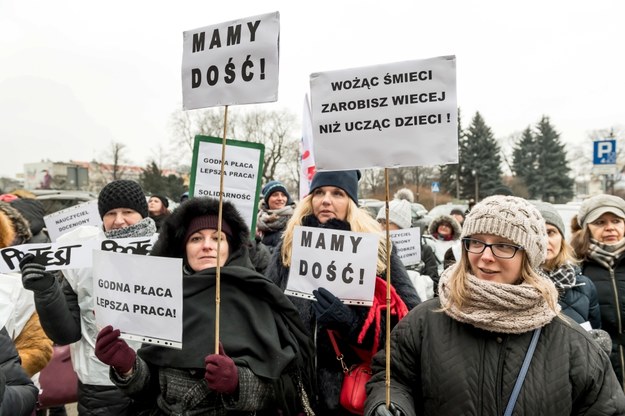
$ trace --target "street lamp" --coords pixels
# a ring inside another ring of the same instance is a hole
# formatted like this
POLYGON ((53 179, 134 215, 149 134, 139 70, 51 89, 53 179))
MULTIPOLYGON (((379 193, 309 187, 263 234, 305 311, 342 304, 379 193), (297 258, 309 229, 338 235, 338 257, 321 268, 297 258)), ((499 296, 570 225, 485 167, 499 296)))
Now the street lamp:
POLYGON ((479 182, 477 172, 477 170, 473 168, 472 173, 475 179, 475 202, 477 203, 479 200, 479 182))

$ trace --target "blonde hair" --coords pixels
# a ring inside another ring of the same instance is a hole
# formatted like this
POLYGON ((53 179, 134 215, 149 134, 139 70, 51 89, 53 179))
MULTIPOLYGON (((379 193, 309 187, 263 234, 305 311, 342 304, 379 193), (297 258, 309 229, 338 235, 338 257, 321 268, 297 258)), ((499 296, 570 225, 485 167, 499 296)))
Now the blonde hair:
POLYGON ((550 260, 545 261, 542 266, 544 270, 548 271, 552 271, 557 269, 567 264, 577 265, 579 261, 571 245, 567 242, 565 238, 555 226, 555 228, 561 236, 561 242, 558 254, 554 258, 550 260))
MULTIPOLYGON (((346 220, 350 225, 352 232, 360 232, 373 233, 380 236, 378 248, 378 255, 376 272, 381 275, 386 269, 386 262, 387 252, 385 235, 380 229, 379 223, 370 215, 365 211, 357 206, 351 198, 348 198, 348 203, 346 216, 346 220)), ((309 215, 313 215, 312 200, 312 194, 309 194, 298 204, 286 226, 282 236, 282 245, 281 254, 282 264, 286 267, 290 267, 291 263, 292 246, 294 230, 294 227, 302 225, 302 219, 309 215)))
MULTIPOLYGON (((556 313, 558 294, 556 289, 552 282, 545 276, 540 274, 531 267, 529 260, 524 251, 519 251, 523 257, 520 275, 520 280, 534 287, 540 292, 550 308, 556 313)), ((461 259, 455 268, 451 271, 451 275, 447 284, 449 291, 449 305, 454 304, 460 309, 468 298, 467 277, 470 272, 470 265, 467 253, 463 246, 461 259)))

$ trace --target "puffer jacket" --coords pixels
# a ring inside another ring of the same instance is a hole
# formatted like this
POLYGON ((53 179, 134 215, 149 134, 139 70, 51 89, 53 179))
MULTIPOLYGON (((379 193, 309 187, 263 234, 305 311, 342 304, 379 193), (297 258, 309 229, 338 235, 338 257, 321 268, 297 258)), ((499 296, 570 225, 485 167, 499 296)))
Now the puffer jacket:
POLYGON ((34 385, 32 381, 24 372, 20 365, 20 361, 14 345, 5 328, 0 331, 0 415, 13 416, 30 416, 34 411, 38 393, 38 389, 34 385))
MULTIPOLYGON (((337 359, 326 328, 317 325, 317 321, 312 307, 313 301, 297 297, 290 297, 291 301, 298 310, 303 321, 311 337, 316 342, 317 372, 317 383, 319 391, 319 409, 318 414, 326 415, 349 414, 339 406, 339 398, 343 376, 341 366, 337 359)), ((348 365, 356 364, 362 361, 354 353, 351 346, 369 350, 373 342, 373 328, 369 328, 363 344, 356 343, 358 336, 363 327, 370 307, 348 305, 354 313, 355 318, 350 327, 340 331, 340 337, 337 341, 348 365)), ((397 254, 393 251, 390 258, 391 262, 391 283, 408 308, 412 308, 420 302, 419 298, 407 274, 406 270, 397 254)), ((283 266, 281 259, 282 242, 280 242, 273 255, 271 263, 266 275, 284 291, 288 282, 289 268, 283 266)), ((383 347, 385 340, 386 319, 383 312, 379 342, 379 346, 383 347)))
POLYGON ((622 256, 615 264, 612 269, 608 269, 592 260, 587 260, 582 263, 582 273, 586 276, 590 278, 596 287, 601 315, 601 329, 605 330, 610 336, 612 340, 612 352, 610 355, 611 362, 618 379, 625 390, 625 342, 624 325, 623 321, 625 318, 625 256, 622 256))
POLYGON ((576 277, 576 284, 567 290, 559 298, 558 302, 562 309, 562 313, 568 316, 578 323, 581 324, 585 322, 589 322, 593 329, 601 329, 601 316, 596 287, 592 281, 584 275, 578 274, 576 277))
MULTIPOLYGON (((395 327, 391 335, 391 399, 405 416, 426 415, 447 415, 480 416, 503 414, 532 337, 532 331, 522 334, 500 334, 485 331, 453 319, 440 310, 440 300, 435 298, 416 307, 395 327)), ((625 415, 625 395, 620 388, 607 356, 582 328, 563 316, 558 316, 542 328, 536 349, 514 410, 514 415, 625 415)), ((374 358, 372 368, 374 373, 367 387, 366 416, 372 416, 376 407, 385 402, 385 352, 381 351, 374 358)))

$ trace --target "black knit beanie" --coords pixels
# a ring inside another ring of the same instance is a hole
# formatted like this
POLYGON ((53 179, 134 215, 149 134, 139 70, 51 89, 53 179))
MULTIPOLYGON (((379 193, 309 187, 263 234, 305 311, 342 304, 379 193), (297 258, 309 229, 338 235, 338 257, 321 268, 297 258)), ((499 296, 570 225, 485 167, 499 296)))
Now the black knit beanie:
POLYGON ((317 188, 325 186, 334 186, 340 188, 345 191, 352 200, 358 205, 358 182, 361 176, 360 170, 346 170, 344 171, 324 171, 316 172, 312 180, 310 187, 311 193, 317 188))
POLYGON ((279 191, 285 194, 287 198, 286 206, 292 204, 291 197, 285 186, 281 182, 277 181, 270 181, 265 185, 261 191, 266 205, 269 206, 269 202, 268 201, 270 196, 275 192, 279 191))
POLYGON ((127 208, 132 209, 139 213, 144 218, 148 217, 148 207, 145 195, 141 187, 137 182, 129 180, 116 180, 106 185, 100 192, 98 199, 98 207, 101 218, 110 210, 120 208, 127 208))
POLYGON ((161 202, 165 208, 168 208, 169 204, 168 198, 165 196, 164 195, 152 194, 150 197, 158 198, 161 202))

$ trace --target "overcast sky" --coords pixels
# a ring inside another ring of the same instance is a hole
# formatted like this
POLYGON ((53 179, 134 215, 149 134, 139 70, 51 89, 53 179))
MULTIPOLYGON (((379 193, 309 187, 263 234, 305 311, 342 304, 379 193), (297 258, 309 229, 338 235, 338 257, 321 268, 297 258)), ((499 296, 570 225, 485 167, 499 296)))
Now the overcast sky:
POLYGON ((309 89, 309 73, 456 54, 458 102, 465 127, 478 110, 499 139, 536 124, 542 115, 548 115, 565 143, 582 143, 591 131, 625 125, 623 27, 625 2, 621 1, 449 1, 383 1, 319 0, 312 2, 243 0, 225 1, 88 1, 0 0, 0 139, 3 145, 0 175, 12 177, 23 170, 23 164, 48 159, 56 161, 103 159, 111 141, 124 142, 132 162, 143 166, 158 153, 159 146, 167 148, 171 145, 170 115, 182 106, 181 73, 182 31, 274 11, 280 11, 280 82, 278 103, 263 105, 270 110, 287 108, 301 118, 302 102, 309 89))

